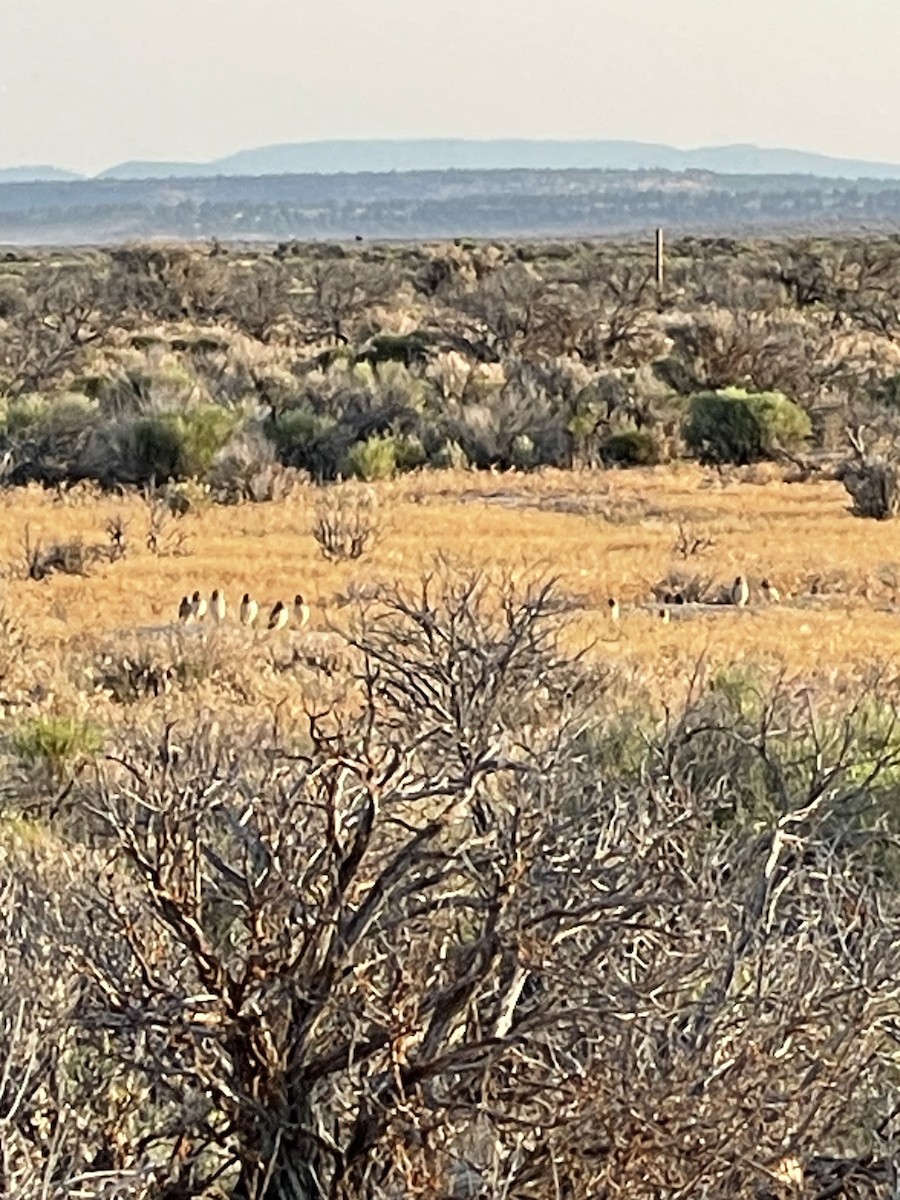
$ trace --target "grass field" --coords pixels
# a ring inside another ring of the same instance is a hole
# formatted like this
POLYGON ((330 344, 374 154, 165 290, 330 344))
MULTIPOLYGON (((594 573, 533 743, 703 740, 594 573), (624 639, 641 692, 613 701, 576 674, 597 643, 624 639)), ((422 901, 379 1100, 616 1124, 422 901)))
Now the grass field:
MULTIPOLYGON (((572 643, 619 669, 621 680, 675 703, 700 659, 712 668, 747 667, 839 691, 875 668, 887 668, 900 650, 900 550, 895 526, 856 519, 848 512, 846 492, 834 481, 792 483, 768 467, 724 475, 684 466, 610 473, 489 474, 432 472, 374 486, 384 534, 372 553, 352 563, 324 561, 310 532, 318 490, 304 487, 283 503, 200 509, 171 524, 185 538, 182 554, 153 555, 145 546, 149 510, 141 499, 75 493, 64 500, 37 488, 7 492, 3 498, 0 557, 7 565, 7 604, 27 629, 32 660, 42 666, 44 684, 54 690, 52 665, 62 669, 98 637, 174 623, 181 595, 224 587, 233 619, 241 593, 248 589, 265 606, 302 591, 312 607, 311 630, 323 630, 347 620, 346 596, 378 582, 415 583, 440 552, 464 564, 512 573, 523 580, 554 575, 572 608, 572 643), (55 574, 39 582, 21 577, 24 535, 43 542, 80 537, 89 543, 105 543, 107 522, 119 516, 126 524, 127 555, 81 576, 55 574), (712 595, 741 573, 751 581, 751 604, 744 612, 727 605, 673 608, 669 624, 660 620, 653 588, 671 572, 703 576, 712 595), (685 557, 676 548, 680 531, 712 541, 701 553, 685 557), (769 604, 758 587, 765 576, 781 591, 781 604, 769 604), (616 624, 608 620, 607 597, 618 597, 623 614, 616 624)), ((269 654, 281 634, 250 637, 256 656, 269 654)), ((226 654, 239 661, 242 631, 234 630, 226 654)), ((254 696, 254 702, 273 698, 277 689, 254 696)))

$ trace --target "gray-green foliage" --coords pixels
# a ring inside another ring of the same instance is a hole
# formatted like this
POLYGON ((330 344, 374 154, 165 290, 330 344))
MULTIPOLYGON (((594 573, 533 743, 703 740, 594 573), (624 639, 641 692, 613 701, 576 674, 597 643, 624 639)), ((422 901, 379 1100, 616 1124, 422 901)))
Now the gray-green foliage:
POLYGON ((414 470, 425 464, 428 458, 425 448, 419 436, 415 434, 406 435, 402 434, 394 438, 396 469, 401 472, 414 470))
POLYGON ((180 455, 177 473, 185 477, 204 477, 217 455, 226 444, 239 425, 241 418, 239 413, 214 404, 201 404, 180 413, 166 414, 162 419, 175 434, 180 442, 180 455))
POLYGON ((97 406, 81 394, 63 393, 46 395, 34 393, 11 398, 4 402, 0 401, 0 457, 5 452, 9 454, 10 480, 15 483, 26 483, 35 480, 44 483, 58 483, 84 476, 79 469, 79 462, 86 446, 94 435, 98 420, 97 406))
POLYGON ((29 393, 8 400, 0 405, 0 436, 11 445, 19 444, 26 440, 51 443, 57 440, 62 443, 73 436, 83 433, 97 418, 97 406, 86 396, 76 393, 47 394, 29 393))
POLYGON ((471 463, 465 451, 457 440, 448 439, 434 449, 429 460, 433 467, 460 470, 465 470, 471 468, 471 463))
POLYGON ((780 392, 753 393, 737 387, 700 393, 693 397, 683 431, 686 444, 703 462, 746 464, 772 457, 778 449, 795 450, 803 446, 811 434, 811 423, 808 415, 794 402, 780 392))
POLYGON ((92 478, 107 486, 203 477, 243 419, 240 411, 208 402, 196 403, 177 409, 154 411, 137 410, 103 420, 99 402, 77 392, 54 395, 29 394, 9 400, 0 406, 0 446, 11 450, 19 482, 34 479, 44 482, 92 478))
POLYGON ((279 414, 270 427, 271 436, 279 452, 287 460, 291 460, 314 442, 317 438, 331 430, 336 424, 335 418, 328 414, 318 414, 304 406, 289 409, 279 414))

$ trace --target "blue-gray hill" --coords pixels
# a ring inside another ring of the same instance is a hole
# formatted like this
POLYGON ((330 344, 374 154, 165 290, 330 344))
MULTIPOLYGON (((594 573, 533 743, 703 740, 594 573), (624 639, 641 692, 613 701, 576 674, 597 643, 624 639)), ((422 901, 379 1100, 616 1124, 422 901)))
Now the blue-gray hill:
POLYGON ((61 182, 78 180, 84 177, 76 173, 48 165, 14 166, 12 167, 0 168, 0 183, 29 182, 61 182))
POLYGON ((705 170, 731 174, 801 174, 829 178, 900 179, 900 165, 838 158, 789 149, 767 149, 746 144, 680 150, 666 145, 629 141, 504 139, 500 140, 412 139, 408 140, 336 140, 277 145, 250 149, 207 163, 164 162, 127 162, 107 169, 98 178, 149 179, 225 176, 467 170, 569 170, 573 169, 612 170, 668 169, 674 171, 705 170))

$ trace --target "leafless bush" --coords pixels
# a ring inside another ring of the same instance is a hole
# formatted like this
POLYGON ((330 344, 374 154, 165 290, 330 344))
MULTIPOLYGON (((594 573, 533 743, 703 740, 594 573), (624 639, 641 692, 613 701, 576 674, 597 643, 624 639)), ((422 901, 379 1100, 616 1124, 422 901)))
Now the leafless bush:
MULTIPOLYGON (((821 719, 785 687, 766 693, 734 675, 716 680, 647 739, 631 766, 583 667, 567 656, 552 585, 527 588, 439 569, 410 592, 387 590, 359 610, 349 639, 359 675, 354 701, 310 716, 305 746, 276 728, 237 733, 203 717, 191 728, 128 733, 94 778, 79 777, 76 797, 103 855, 70 859, 62 903, 46 903, 33 859, 18 863, 17 893, 4 896, 0 956, 27 950, 30 977, 78 980, 77 1006, 64 1008, 32 1071, 17 1065, 12 1077, 30 1080, 22 1104, 4 1082, 4 1141, 22 1162, 41 1163, 55 1128, 68 1138, 49 1173, 50 1195, 75 1196, 70 1181, 95 1170, 122 1181, 154 1171, 163 1195, 201 1196, 214 1186, 235 1200, 350 1200, 463 1195, 567 1198, 697 1196, 712 1200, 785 1194, 779 1189, 889 1177, 900 1099, 895 1076, 898 971, 894 782, 900 769, 895 714, 871 692, 840 720, 821 719), (74 1138, 60 1116, 78 1112, 74 1138)), ((15 1018, 27 976, 0 970, 0 1017, 15 1018)))
POLYGON ((260 435, 245 434, 233 440, 217 458, 206 477, 212 494, 219 503, 234 504, 244 502, 262 503, 285 499, 294 491, 303 477, 302 473, 279 463, 273 446, 260 435))
POLYGON ((191 533, 179 520, 184 514, 172 506, 170 500, 164 493, 148 487, 143 493, 147 527, 145 543, 149 552, 158 557, 180 557, 190 555, 192 551, 190 547, 191 533))
POLYGON ((14 673, 21 666, 29 644, 25 625, 17 615, 4 596, 3 596, 0 600, 0 702, 4 697, 3 688, 14 673))
POLYGON ((246 654, 236 656, 231 641, 219 630, 211 628, 202 633, 198 630, 149 635, 117 636, 92 647, 80 674, 95 691, 104 693, 117 704, 133 704, 145 698, 164 696, 178 690, 187 690, 213 682, 221 693, 237 694, 245 699, 248 692, 244 671, 247 661, 246 654))
POLYGON ((115 542, 109 545, 85 543, 80 537, 63 542, 50 542, 45 544, 39 540, 32 541, 30 529, 26 527, 22 547, 25 575, 31 579, 39 582, 54 573, 60 573, 83 576, 88 574, 90 567, 101 561, 112 562, 122 556, 115 542))
POLYGON ((81 479, 76 481, 57 482, 52 486, 53 504, 65 507, 90 507, 103 497, 103 488, 93 479, 81 479))
POLYGON ((42 1200, 50 1195, 76 1200, 77 1192, 68 1186, 80 1169, 88 1170, 100 1146, 106 1089, 96 1059, 85 1055, 79 1072, 71 1069, 75 1038, 75 1014, 80 984, 63 949, 65 934, 60 912, 74 897, 78 875, 77 852, 70 857, 54 853, 53 838, 18 832, 15 825, 4 820, 0 828, 0 1069, 0 1191, 19 1200, 42 1200), (88 1094, 92 1096, 91 1114, 100 1118, 93 1127, 78 1119, 78 1108, 88 1094))
POLYGON ((384 535, 384 526, 375 493, 369 490, 339 488, 328 490, 324 498, 316 506, 312 533, 323 556, 330 561, 344 561, 358 559, 377 545, 384 535))
POLYGON ((110 329, 112 317, 98 306, 97 270, 81 265, 67 268, 41 268, 29 278, 25 302, 4 325, 0 348, 0 369, 4 375, 5 391, 14 396, 39 391, 56 381, 68 370, 76 368, 83 359, 87 347, 101 339, 110 329))
POLYGON ((301 287, 293 297, 295 316, 304 339, 315 344, 328 337, 336 344, 347 344, 353 334, 358 332, 368 310, 387 299, 396 284, 394 272, 383 264, 352 262, 338 259, 331 261, 314 261, 307 264, 301 287))
POLYGON ((126 541, 127 521, 118 513, 107 522, 106 530, 110 544, 110 556, 112 560, 124 557, 127 547, 126 541))
POLYGON ((291 644, 285 648, 274 646, 269 648, 271 668, 275 674, 291 673, 311 682, 317 679, 338 679, 346 675, 352 668, 352 656, 344 639, 333 633, 316 631, 305 635, 300 644, 291 644))
POLYGON ((888 457, 868 450, 863 441, 863 429, 847 430, 854 453, 854 458, 845 463, 839 473, 839 478, 853 500, 852 511, 859 516, 882 520, 894 517, 900 512, 900 472, 892 454, 888 457))
POLYGON ((802 576, 797 580, 796 595, 823 596, 851 595, 858 585, 857 577, 854 572, 838 567, 819 571, 811 572, 802 576))
POLYGON ((672 571, 650 588, 657 601, 672 602, 680 597, 684 603, 710 603, 716 601, 717 593, 712 577, 704 574, 672 571))
POLYGON ((698 532, 679 524, 677 537, 673 547, 673 552, 685 560, 705 554, 715 546, 715 539, 711 534, 698 532))
POLYGON ((118 703, 133 703, 144 697, 165 695, 171 692, 177 681, 177 672, 171 663, 146 648, 132 655, 126 654, 120 657, 110 654, 104 654, 90 671, 90 681, 95 688, 106 693, 118 703))

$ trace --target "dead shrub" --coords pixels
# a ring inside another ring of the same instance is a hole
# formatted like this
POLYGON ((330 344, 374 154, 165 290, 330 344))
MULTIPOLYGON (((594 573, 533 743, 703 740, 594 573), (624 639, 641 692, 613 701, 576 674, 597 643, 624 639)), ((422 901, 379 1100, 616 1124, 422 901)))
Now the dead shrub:
POLYGON ((232 441, 220 454, 206 476, 213 497, 219 503, 227 504, 272 502, 287 499, 305 477, 304 473, 281 464, 278 460, 273 446, 261 435, 245 433, 232 441))
POLYGON ((698 573, 690 574, 686 572, 671 571, 650 588, 657 601, 668 603, 696 603, 705 604, 718 602, 712 578, 698 573))
POLYGON ((673 553, 686 560, 690 558, 703 555, 715 546, 715 538, 710 534, 699 532, 679 523, 677 537, 673 547, 673 553))
POLYGON ((121 514, 118 514, 107 522, 106 531, 109 539, 111 560, 116 560, 125 556, 127 549, 126 535, 127 531, 127 522, 121 514))
POLYGON ((210 473, 209 480, 213 496, 218 503, 232 505, 244 502, 257 503, 275 502, 289 498, 302 478, 302 473, 292 468, 285 467, 279 463, 259 464, 251 468, 246 468, 232 459, 215 466, 210 473))
POLYGON ((145 543, 150 553, 157 557, 182 557, 192 553, 190 546, 190 532, 180 523, 183 513, 179 508, 173 507, 170 497, 163 493, 147 488, 143 493, 147 522, 147 530, 145 536, 145 543))
POLYGON ((124 705, 134 704, 143 699, 168 695, 177 691, 187 691, 211 682, 223 691, 244 693, 238 677, 242 664, 237 666, 225 640, 213 632, 205 637, 179 631, 169 634, 164 633, 148 638, 143 636, 117 637, 94 646, 83 673, 93 691, 106 694, 113 702, 124 705))
POLYGON ((303 672, 319 675, 332 679, 347 671, 352 660, 351 654, 346 642, 339 634, 318 632, 306 637, 300 645, 290 645, 288 657, 280 659, 273 655, 270 661, 272 669, 276 674, 303 672))
POLYGON ((89 677, 95 690, 107 693, 112 700, 121 704, 132 704, 144 698, 169 694, 179 680, 176 665, 153 652, 149 647, 134 654, 125 654, 120 657, 113 654, 104 654, 89 672, 89 677))
POLYGON ((852 511, 857 516, 882 520, 894 517, 900 512, 900 477, 894 464, 882 462, 846 464, 841 470, 840 479, 852 499, 852 511))
POLYGON ((63 542, 52 542, 45 544, 39 540, 32 542, 30 529, 26 527, 23 543, 24 570, 26 577, 39 582, 54 573, 85 576, 93 565, 102 561, 113 562, 122 557, 122 550, 114 540, 108 545, 85 543, 80 536, 63 542))
MULTIPOLYGON (((892 1025, 900 963, 895 855, 896 709, 866 689, 862 712, 818 713, 798 701, 793 682, 768 691, 740 664, 697 680, 690 704, 635 723, 612 687, 608 707, 570 653, 553 588, 435 570, 410 589, 388 588, 356 613, 348 638, 357 658, 346 704, 308 708, 306 727, 275 712, 270 728, 221 725, 221 712, 183 721, 136 721, 104 761, 75 778, 71 792, 101 850, 50 903, 35 853, 17 860, 0 911, 0 1013, 13 1011, 39 1047, 79 1049, 78 1072, 63 1075, 73 1056, 39 1061, 48 1083, 4 1134, 26 1166, 47 1160, 74 1104, 80 1114, 56 1196, 86 1194, 67 1180, 97 1179, 96 1145, 113 1145, 121 1172, 140 1172, 178 1134, 165 1195, 202 1196, 225 1179, 228 1195, 279 1200, 459 1196, 724 1200, 793 1194, 862 1195, 863 1184, 889 1181, 869 1149, 896 1118, 892 1025), (55 1034, 40 1005, 53 980, 77 979, 76 1002, 55 1034), (62 1076, 68 1089, 58 1098, 48 1087, 62 1076), (33 950, 17 975, 20 944, 33 950)), ((41 744, 68 746, 68 728, 41 727, 41 744)))
POLYGON ((328 491, 326 496, 316 507, 312 533, 324 558, 330 561, 345 561, 358 559, 377 545, 383 537, 384 529, 375 494, 368 490, 335 490, 328 491))
POLYGON ((838 477, 853 500, 851 511, 857 516, 881 520, 896 517, 900 509, 900 478, 893 446, 890 452, 884 453, 870 451, 863 441, 864 428, 860 426, 856 430, 846 429, 854 456, 840 467, 838 477))
POLYGON ((796 591, 799 596, 844 596, 853 594, 856 584, 854 575, 845 569, 833 568, 811 573, 798 580, 796 591))
POLYGON ((0 600, 0 689, 4 686, 12 675, 16 667, 21 665, 29 648, 29 642, 24 624, 18 618, 5 600, 0 600))

